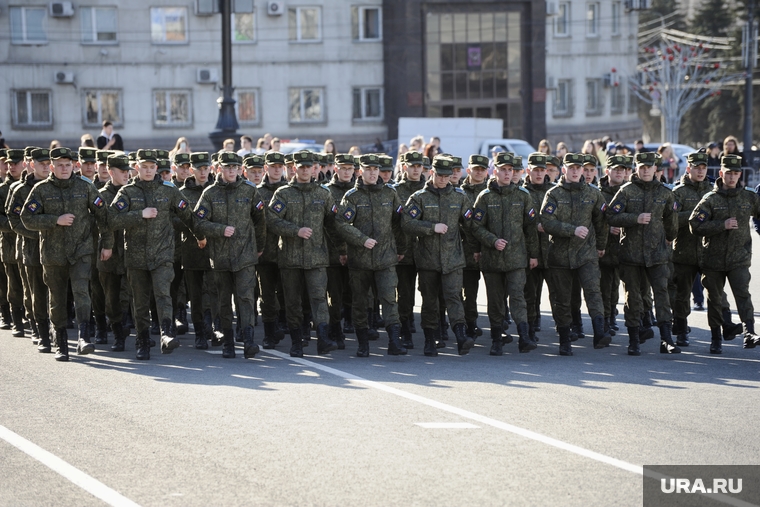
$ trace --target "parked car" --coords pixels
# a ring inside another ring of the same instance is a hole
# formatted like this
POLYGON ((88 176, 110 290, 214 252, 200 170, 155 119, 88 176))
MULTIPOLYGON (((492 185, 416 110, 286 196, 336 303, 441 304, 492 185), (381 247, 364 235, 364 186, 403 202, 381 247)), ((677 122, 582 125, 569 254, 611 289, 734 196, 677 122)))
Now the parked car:
POLYGON ((535 148, 526 141, 518 139, 490 139, 482 142, 479 154, 491 158, 491 152, 494 147, 498 146, 502 147, 505 151, 514 153, 519 156, 523 157, 523 162, 526 166, 528 157, 531 153, 536 152, 535 148))
POLYGON ((296 140, 280 144, 280 153, 287 154, 302 150, 308 150, 313 152, 318 153, 322 152, 324 146, 313 142, 303 142, 296 140))

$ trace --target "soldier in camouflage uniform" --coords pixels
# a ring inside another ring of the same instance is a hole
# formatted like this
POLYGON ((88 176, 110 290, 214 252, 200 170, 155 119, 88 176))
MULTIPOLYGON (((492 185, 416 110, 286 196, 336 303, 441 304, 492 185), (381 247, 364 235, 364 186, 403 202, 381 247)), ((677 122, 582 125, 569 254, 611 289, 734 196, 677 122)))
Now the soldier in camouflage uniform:
POLYGON ((96 350, 90 342, 89 323, 91 309, 89 291, 89 282, 92 264, 91 257, 94 251, 92 228, 94 224, 93 215, 97 221, 103 243, 102 257, 106 259, 110 257, 113 245, 111 236, 108 232, 106 205, 94 185, 80 177, 73 176, 74 154, 67 148, 56 148, 49 153, 53 163, 52 174, 46 179, 33 187, 21 211, 22 224, 28 229, 40 232, 40 259, 43 266, 43 279, 49 290, 49 314, 55 330, 57 347, 56 360, 68 361, 67 315, 66 304, 69 281, 73 292, 79 332, 77 354, 87 354, 96 350))
POLYGON ((24 337, 24 313, 23 286, 16 251, 16 235, 12 230, 5 210, 12 185, 20 180, 24 167, 24 149, 9 149, 7 153, 8 169, 5 180, 0 186, 0 226, 0 259, 4 265, 7 278, 7 299, 11 308, 12 328, 14 337, 24 337))
POLYGON ((654 178, 656 158, 653 152, 639 152, 635 157, 638 172, 632 175, 630 182, 622 186, 607 209, 607 218, 609 225, 621 228, 619 259, 620 263, 619 269, 625 292, 625 318, 629 336, 628 355, 640 356, 640 320, 643 308, 641 290, 642 280, 648 280, 654 292, 654 300, 661 337, 660 353, 681 353, 672 339, 672 315, 667 284, 670 271, 668 265, 671 253, 670 242, 676 238, 678 230, 678 218, 675 209, 675 200, 671 191, 654 178))
POLYGON ((400 220, 403 207, 397 194, 392 187, 379 180, 380 161, 378 155, 370 154, 360 156, 360 176, 356 181, 354 188, 344 193, 337 217, 337 222, 341 235, 347 243, 347 259, 352 297, 354 323, 358 344, 357 357, 369 357, 368 315, 365 310, 369 304, 368 287, 372 287, 380 301, 389 341, 387 351, 388 355, 405 355, 407 351, 400 342, 400 327, 396 299, 397 278, 395 267, 403 249, 404 236, 401 231, 400 220))
POLYGON ((258 193, 256 186, 238 174, 242 160, 236 153, 224 152, 218 157, 222 168, 221 176, 203 192, 194 210, 196 231, 201 243, 208 237, 209 255, 219 291, 223 338, 223 358, 235 358, 232 318, 232 294, 236 296, 237 308, 244 346, 244 358, 253 358, 260 348, 255 344, 253 323, 255 302, 253 292, 255 281, 255 265, 263 251, 266 238, 265 206, 258 193))
POLYGON ((583 178, 582 158, 580 154, 567 153, 564 158, 563 175, 555 186, 547 192, 541 210, 541 218, 544 230, 550 235, 549 258, 549 275, 552 280, 548 288, 556 293, 552 296, 553 310, 560 339, 559 354, 565 356, 572 356, 570 329, 572 322, 572 294, 566 289, 572 286, 573 278, 577 277, 582 288, 594 331, 593 347, 599 349, 609 345, 611 337, 604 329, 604 307, 599 286, 600 276, 598 259, 603 256, 607 240, 607 232, 604 216, 606 202, 598 189, 589 186, 583 178))
POLYGON ((125 229, 125 262, 127 274, 133 297, 137 332, 136 345, 136 358, 142 360, 150 359, 149 309, 151 288, 155 297, 161 329, 161 353, 170 353, 180 344, 174 333, 172 318, 173 314, 170 287, 173 278, 174 236, 173 217, 179 217, 188 228, 192 228, 191 212, 187 201, 173 184, 156 176, 158 158, 156 150, 138 150, 138 179, 121 188, 109 208, 109 218, 112 229, 125 229))
POLYGON ((505 299, 509 297, 511 310, 519 333, 519 352, 528 352, 538 347, 529 334, 528 318, 524 294, 526 281, 526 268, 533 269, 538 265, 539 248, 535 221, 536 213, 533 201, 528 191, 513 183, 513 172, 514 156, 510 153, 502 152, 497 155, 494 170, 494 178, 488 184, 488 188, 478 195, 472 210, 474 228, 473 233, 480 243, 478 256, 484 276, 488 300, 488 316, 490 321, 492 345, 489 354, 496 356, 502 355, 502 323, 505 317, 505 299))
POLYGON ((707 290, 708 320, 711 332, 710 353, 717 354, 722 353, 721 330, 723 323, 723 292, 726 280, 730 283, 737 305, 737 309, 745 329, 744 348, 754 348, 760 344, 760 337, 754 331, 754 309, 749 290, 751 257, 752 259, 749 218, 760 219, 760 196, 740 183, 742 172, 742 159, 735 155, 726 155, 721 158, 721 169, 713 191, 705 195, 692 212, 689 221, 692 232, 702 238, 701 266, 703 287, 707 290))
POLYGON ((410 197, 404 207, 403 228, 407 234, 417 239, 414 249, 415 263, 419 269, 420 285, 422 296, 422 325, 425 335, 424 355, 437 356, 436 339, 440 328, 439 295, 442 289, 450 320, 454 330, 459 355, 467 354, 474 344, 474 340, 466 335, 463 305, 461 300, 462 270, 466 266, 459 227, 471 228, 472 204, 464 191, 451 185, 450 180, 452 162, 446 157, 437 157, 434 161, 432 178, 426 183, 423 189, 416 192, 410 197))
MULTIPOLYGON (((175 274, 170 291, 174 310, 174 322, 177 335, 184 335, 189 329, 187 314, 187 294, 182 261, 182 257, 180 245, 182 244, 182 234, 186 230, 178 219, 175 219, 175 243, 174 270, 175 274)), ((176 153, 171 160, 171 169, 172 173, 171 180, 174 185, 179 189, 184 186, 186 180, 191 174, 190 153, 176 153)))
POLYGON ((287 184, 276 190, 267 209, 267 227, 280 237, 278 259, 286 303, 287 320, 292 343, 290 356, 303 357, 303 344, 301 324, 303 319, 302 293, 305 285, 308 292, 314 321, 317 328, 317 350, 319 354, 325 354, 337 349, 337 344, 329 338, 329 317, 326 298, 327 275, 325 270, 329 264, 327 234, 335 233, 335 215, 337 208, 328 189, 312 180, 312 168, 315 162, 311 153, 305 150, 293 153, 297 176, 287 184))
MULTIPOLYGON (((4 263, 0 262, 0 329, 7 330, 11 329, 12 320, 11 315, 10 306, 8 302, 8 280, 5 271, 4 263)), ((8 168, 7 148, 0 148, 0 189, 2 185, 1 182, 5 180, 8 168)), ((4 220, 0 216, 0 223, 4 220)), ((2 232, 0 232, 1 239, 2 232)), ((3 241, 0 239, 0 243, 3 241)))

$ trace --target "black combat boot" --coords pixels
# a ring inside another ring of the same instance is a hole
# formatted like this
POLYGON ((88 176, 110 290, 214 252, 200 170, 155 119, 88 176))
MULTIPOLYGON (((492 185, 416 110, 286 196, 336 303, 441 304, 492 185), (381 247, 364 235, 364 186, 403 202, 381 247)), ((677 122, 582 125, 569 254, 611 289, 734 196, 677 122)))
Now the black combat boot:
POLYGON ((616 316, 614 308, 612 314, 609 318, 609 325, 611 330, 614 331, 619 331, 619 327, 616 322, 616 316))
POLYGON ((31 338, 32 342, 35 346, 39 344, 39 333, 36 321, 35 320, 30 318, 29 323, 31 331, 31 338))
POLYGON ((403 347, 403 346, 400 340, 400 324, 394 324, 386 327, 386 331, 389 339, 387 352, 388 355, 407 355, 407 349, 403 347))
POLYGON ((663 323, 659 325, 661 338, 660 353, 675 354, 681 352, 681 349, 673 343, 672 334, 672 325, 669 323, 663 323))
POLYGON ((203 321, 193 322, 194 333, 195 335, 195 348, 199 350, 207 350, 209 347, 206 335, 205 323, 203 321))
POLYGON ((353 334, 355 331, 352 320, 352 306, 344 306, 343 312, 344 316, 343 333, 346 334, 353 334))
POLYGON ((235 340, 235 342, 239 343, 243 343, 243 341, 242 330, 240 326, 239 319, 234 332, 235 340))
POLYGON ((40 337, 39 344, 37 348, 38 352, 43 353, 50 353, 51 349, 50 330, 49 321, 47 319, 37 322, 39 337, 40 337))
POLYGON ((436 342, 437 342, 438 329, 423 328, 424 336, 425 338, 423 351, 425 356, 431 357, 435 357, 438 355, 436 342))
POLYGON ((530 338, 528 326, 527 322, 522 322, 517 325, 518 336, 519 334, 518 343, 518 350, 522 353, 526 353, 536 349, 538 345, 530 338))
POLYGON ((476 322, 467 322, 466 325, 467 329, 466 334, 474 340, 483 334, 482 329, 478 327, 476 322))
POLYGON ((161 354, 168 354, 180 346, 180 341, 174 334, 174 332, 171 319, 165 318, 161 324, 161 354))
POLYGON ((440 329, 439 333, 441 341, 447 341, 449 338, 447 331, 449 328, 449 324, 446 318, 445 314, 442 314, 440 318, 440 329))
POLYGON ((24 318, 24 311, 23 307, 21 308, 16 308, 12 310, 12 324, 13 322, 12 330, 13 328, 12 337, 25 337, 24 318))
POLYGON ((651 326, 647 327, 642 321, 642 325, 639 328, 639 343, 642 344, 648 340, 654 338, 654 332, 651 326))
POLYGON ((465 323, 458 323, 453 326, 454 335, 456 337, 458 353, 460 355, 466 355, 470 350, 474 346, 475 342, 474 338, 466 336, 465 323))
POLYGON ((411 331, 408 320, 401 320, 401 331, 402 343, 403 347, 409 350, 414 349, 413 337, 411 331))
POLYGON ((369 340, 367 334, 367 329, 355 329, 358 345, 356 356, 359 357, 369 357, 370 353, 369 340))
POLYGON ((317 327, 317 350, 318 354, 327 354, 337 349, 337 345, 334 341, 329 338, 328 324, 324 323, 320 323, 317 327))
POLYGON ((280 341, 277 337, 277 322, 264 322, 264 328, 265 336, 263 342, 263 348, 269 350, 274 349, 279 342, 280 341))
POLYGON ((248 359, 250 358, 254 358, 256 354, 260 352, 260 348, 254 341, 254 328, 249 325, 244 328, 242 332, 243 337, 244 349, 244 358, 248 359))
POLYGON ((122 321, 119 321, 111 323, 111 327, 114 337, 114 342, 110 348, 113 352, 123 352, 125 349, 125 340, 128 333, 124 328, 121 322, 122 321))
POLYGON ((345 336, 342 332, 341 324, 338 320, 338 322, 329 324, 329 337, 335 341, 339 350, 345 350, 345 336))
POLYGON ((107 344, 108 325, 105 315, 100 315, 95 317, 96 325, 96 331, 94 339, 94 344, 107 344))
POLYGON ((722 340, 723 340, 721 328, 711 328, 711 342, 709 350, 711 354, 722 354, 722 340))
POLYGON ((573 356, 572 347, 571 332, 571 328, 567 326, 562 326, 557 328, 557 331, 559 335, 559 355, 564 356, 573 356))
POLYGON ((235 348, 234 331, 231 329, 223 329, 222 347, 222 358, 235 358, 236 356, 235 348))
POLYGON ((758 345, 760 345, 760 337, 755 333, 754 326, 754 322, 744 322, 744 331, 745 329, 743 348, 747 349, 754 348, 758 345))
POLYGON ((604 327, 605 331, 606 332, 610 334, 610 336, 615 336, 616 334, 615 332, 610 325, 610 319, 609 317, 605 317, 604 323, 604 327))
POLYGON ((629 343, 627 353, 631 356, 641 356, 640 345, 641 341, 640 336, 640 327, 628 327, 627 329, 629 337, 629 343))
POLYGON ((723 319, 722 334, 723 340, 727 341, 731 341, 738 335, 742 334, 744 329, 742 323, 733 323, 731 319, 732 315, 730 309, 727 308, 722 310, 723 319))
POLYGON ((365 312, 367 313, 368 331, 368 338, 371 342, 379 339, 379 333, 376 325, 374 321, 374 314, 370 308, 365 312))
POLYGON ((510 334, 506 332, 508 328, 508 326, 506 327, 502 327, 502 346, 505 345, 509 344, 513 342, 513 338, 510 334))
POLYGON ((138 331, 136 337, 135 341, 136 355, 136 359, 141 360, 150 360, 150 331, 151 330, 147 329, 142 331, 138 331))
POLYGON ((688 326, 687 319, 683 318, 674 318, 672 329, 672 334, 676 335, 676 346, 682 347, 689 346, 688 333, 688 326))
POLYGON ((592 320, 592 324, 594 332, 593 341, 593 347, 596 349, 601 349, 607 347, 611 342, 611 335, 605 331, 604 321, 604 317, 601 315, 596 315, 592 320))
POLYGON ((541 317, 540 315, 536 317, 533 323, 533 327, 535 332, 540 332, 541 330, 541 317))
POLYGON ((582 339, 585 338, 585 332, 583 326, 582 317, 580 311, 575 311, 577 312, 573 312, 572 318, 572 322, 571 331, 577 335, 578 339, 582 339))
POLYGON ((59 328, 55 330, 55 337, 56 353, 54 359, 57 361, 68 361, 69 359, 68 337, 66 328, 59 328))
POLYGON ((86 321, 79 324, 79 333, 76 351, 78 355, 86 355, 95 352, 95 346, 91 343, 90 334, 90 323, 86 321))
POLYGON ((502 335, 502 329, 496 326, 492 326, 490 332, 492 342, 490 350, 488 355, 497 356, 503 356, 502 335))
POLYGON ((294 357, 303 358, 303 340, 301 334, 301 327, 291 328, 289 332, 291 340, 290 356, 294 357))
POLYGON ((9 304, 5 304, 0 307, 0 329, 7 330, 11 329, 12 324, 12 320, 10 306, 9 304))

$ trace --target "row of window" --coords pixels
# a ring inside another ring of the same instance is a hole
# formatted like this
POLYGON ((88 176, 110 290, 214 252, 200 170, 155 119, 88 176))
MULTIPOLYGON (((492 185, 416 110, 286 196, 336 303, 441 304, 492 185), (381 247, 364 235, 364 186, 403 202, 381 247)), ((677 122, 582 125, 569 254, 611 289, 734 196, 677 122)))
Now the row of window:
MULTIPOLYGON (((53 127, 52 91, 35 89, 12 90, 12 116, 14 128, 47 129, 53 127)), ((193 123, 192 91, 183 89, 153 89, 153 127, 190 127, 193 123)), ((119 128, 123 123, 123 107, 122 90, 83 90, 83 127, 99 127, 104 120, 112 121, 119 128)), ((291 124, 326 122, 325 88, 288 88, 288 117, 291 124)), ((353 89, 353 105, 352 116, 355 121, 381 121, 384 115, 382 87, 359 87, 353 89)), ((235 93, 237 117, 241 126, 258 126, 261 122, 259 89, 238 89, 235 93)))
MULTIPOLYGON (((573 79, 560 79, 554 92, 553 111, 553 116, 558 118, 575 116, 575 84, 573 79)), ((586 116, 601 116, 605 109, 605 102, 604 83, 602 79, 587 79, 585 83, 586 89, 586 103, 585 112, 586 116)), ((628 113, 636 113, 636 102, 633 95, 629 93, 627 85, 610 86, 610 113, 614 115, 621 114, 626 110, 626 99, 628 102, 628 113)))
MULTIPOLYGON (((587 2, 585 12, 585 28, 587 37, 598 37, 600 34, 602 16, 610 16, 611 31, 611 35, 616 36, 620 35, 621 31, 621 23, 622 3, 614 0, 611 4, 611 13, 603 13, 601 7, 603 3, 597 2, 587 2)), ((554 20, 554 37, 567 37, 571 36, 571 28, 572 24, 571 11, 571 1, 559 2, 557 11, 557 15, 554 20)), ((610 4, 605 3, 605 6, 610 4)))
MULTIPOLYGON (((187 7, 150 7, 151 42, 155 44, 185 44, 189 42, 189 31, 188 26, 189 12, 187 7)), ((87 44, 118 44, 118 9, 114 7, 80 7, 81 42, 87 44)), ((15 44, 48 44, 47 25, 47 7, 10 7, 11 41, 15 44)), ((321 6, 288 7, 288 41, 301 43, 322 42, 322 17, 321 6)), ((351 28, 353 41, 382 41, 382 7, 364 6, 351 6, 352 23, 351 28)), ((232 14, 232 31, 231 38, 234 43, 253 43, 257 41, 256 18, 256 10, 249 12, 236 12, 232 14)))

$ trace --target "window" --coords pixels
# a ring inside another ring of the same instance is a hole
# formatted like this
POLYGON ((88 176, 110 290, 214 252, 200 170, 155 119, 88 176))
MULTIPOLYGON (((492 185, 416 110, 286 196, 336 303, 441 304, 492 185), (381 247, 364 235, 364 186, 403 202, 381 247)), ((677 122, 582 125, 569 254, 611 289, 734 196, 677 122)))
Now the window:
POLYGON ((382 39, 382 12, 380 7, 352 6, 352 38, 356 41, 378 41, 382 39))
POLYGON ((610 88, 611 92, 611 97, 610 104, 611 114, 622 114, 625 107, 625 95, 623 87, 619 85, 614 87, 614 85, 610 88))
POLYGON ((621 2, 612 2, 612 35, 620 35, 621 13, 621 2))
POLYGON ((587 5, 586 26, 587 30, 586 32, 588 37, 595 37, 599 35, 599 13, 600 3, 588 3, 587 5))
POLYGON ((46 8, 28 7, 10 7, 11 33, 11 40, 13 44, 43 44, 48 42, 45 30, 46 8))
POLYGON ((110 7, 80 7, 81 17, 82 42, 87 43, 113 43, 117 42, 117 9, 110 7))
POLYGON ((289 91, 289 121, 292 123, 310 123, 323 122, 325 119, 323 101, 324 90, 320 88, 291 88, 289 91))
POLYGON ((555 19, 554 28, 554 32, 555 36, 570 36, 570 2, 560 2, 558 6, 558 14, 555 19))
POLYGON ((86 127, 100 127, 103 121, 110 121, 117 127, 121 126, 123 120, 121 110, 121 92, 118 90, 84 90, 84 123, 86 127))
POLYGON ((293 42, 316 42, 321 40, 321 12, 319 7, 296 7, 288 9, 289 31, 289 40, 293 42))
POLYGON ((251 43, 256 41, 255 36, 255 17, 253 12, 249 13, 232 13, 232 43, 251 43))
POLYGON ((383 120, 383 97, 382 88, 354 88, 353 93, 353 120, 383 120))
POLYGON ((13 122, 15 127, 20 128, 39 128, 52 127, 51 91, 46 90, 13 90, 13 122))
POLYGON ((154 127, 161 127, 191 126, 192 122, 192 111, 191 102, 192 98, 190 90, 155 90, 153 93, 154 109, 154 127))
POLYGON ((239 124, 248 126, 260 124, 259 109, 259 103, 258 98, 259 94, 257 89, 236 89, 236 113, 239 124))
POLYGON ((601 93, 602 87, 602 79, 587 79, 586 84, 587 91, 586 112, 586 116, 592 116, 601 115, 603 106, 601 93))
POLYGON ((188 42, 188 12, 186 7, 156 7, 151 9, 151 33, 152 43, 157 44, 182 44, 188 42))
POLYGON ((558 80, 555 95, 553 110, 553 117, 572 117, 574 112, 573 103, 573 84, 572 80, 566 79, 564 80, 558 80))

